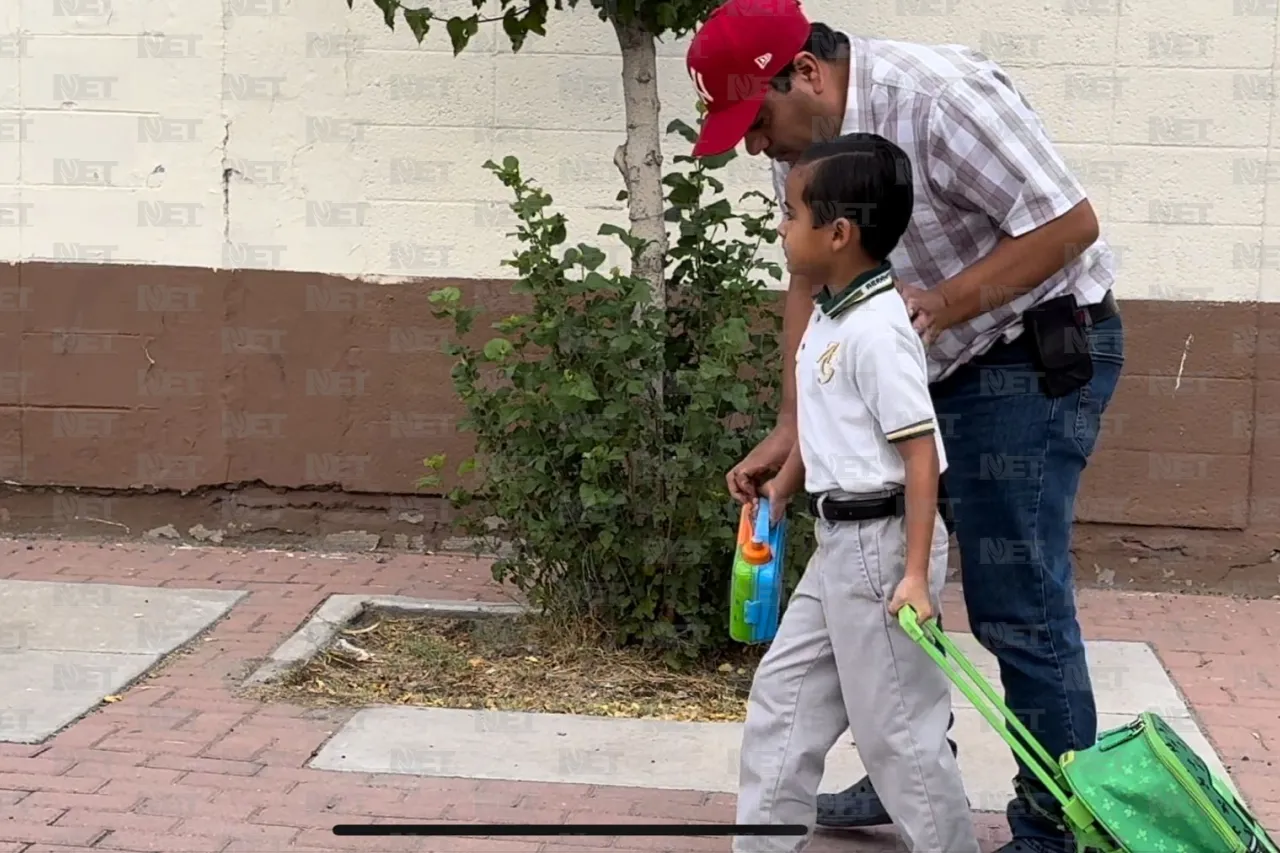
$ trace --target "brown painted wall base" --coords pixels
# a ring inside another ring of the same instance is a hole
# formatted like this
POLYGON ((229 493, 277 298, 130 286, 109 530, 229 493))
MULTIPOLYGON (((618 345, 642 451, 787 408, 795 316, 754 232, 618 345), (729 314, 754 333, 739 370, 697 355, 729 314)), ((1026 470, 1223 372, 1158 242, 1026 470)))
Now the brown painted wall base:
MULTIPOLYGON (((426 281, 404 285, 376 285, 316 274, 98 265, 0 265, 0 482, 0 530, 75 536, 133 536, 158 529, 201 541, 431 549, 447 541, 450 520, 441 501, 412 494, 424 457, 441 451, 457 461, 469 454, 470 441, 455 428, 461 411, 449 382, 449 362, 438 349, 450 330, 432 317, 427 297, 433 288, 452 283, 500 317, 523 305, 504 282, 426 281)), ((1083 583, 1267 595, 1280 591, 1280 460, 1280 305, 1124 301, 1128 362, 1079 498, 1077 552, 1083 583)), ((479 342, 488 330, 483 320, 472 337, 479 342)))

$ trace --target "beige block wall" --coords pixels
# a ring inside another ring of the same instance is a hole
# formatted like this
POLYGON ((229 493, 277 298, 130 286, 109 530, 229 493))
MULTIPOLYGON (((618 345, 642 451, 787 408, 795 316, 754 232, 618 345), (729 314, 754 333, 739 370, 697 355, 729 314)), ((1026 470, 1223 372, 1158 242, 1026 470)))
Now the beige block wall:
MULTIPOLYGON (((551 14, 547 38, 533 38, 513 56, 497 26, 486 26, 465 54, 454 58, 442 27, 420 48, 404 26, 388 32, 371 0, 357 0, 354 12, 339 0, 229 0, 224 4, 194 4, 171 0, 13 0, 0 13, 0 259, 69 260, 297 270, 403 280, 406 276, 497 278, 512 244, 500 236, 512 222, 505 190, 480 165, 513 152, 570 217, 574 237, 592 238, 601 222, 625 222, 612 155, 623 134, 620 64, 612 31, 588 9, 551 14)), ((891 38, 969 44, 1004 62, 1039 111, 1094 199, 1122 265, 1118 295, 1130 299, 1280 301, 1280 201, 1273 189, 1280 165, 1274 161, 1277 0, 1035 0, 872 0, 857 4, 816 0, 805 5, 810 16, 853 31, 891 38)), ((664 121, 693 116, 693 94, 683 67, 684 41, 660 46, 659 76, 664 121)), ((769 188, 764 162, 743 160, 732 168, 730 193, 769 188)), ((685 143, 671 136, 665 152, 679 154, 685 143)))

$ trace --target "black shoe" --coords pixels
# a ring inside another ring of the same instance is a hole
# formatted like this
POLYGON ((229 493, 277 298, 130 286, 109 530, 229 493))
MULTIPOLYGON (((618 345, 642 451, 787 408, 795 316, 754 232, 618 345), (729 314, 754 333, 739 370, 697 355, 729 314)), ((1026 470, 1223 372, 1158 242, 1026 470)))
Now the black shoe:
POLYGON ((824 827, 839 828, 861 828, 888 825, 893 822, 867 776, 849 788, 836 794, 820 794, 817 799, 817 824, 824 827))
MULTIPOLYGON (((889 825, 893 822, 868 777, 864 777, 850 788, 835 794, 820 794, 817 799, 817 825, 822 827, 848 829, 889 825)), ((958 744, 948 740, 953 756, 958 754, 958 744)), ((1010 850, 1006 853, 1022 853, 1010 850)))

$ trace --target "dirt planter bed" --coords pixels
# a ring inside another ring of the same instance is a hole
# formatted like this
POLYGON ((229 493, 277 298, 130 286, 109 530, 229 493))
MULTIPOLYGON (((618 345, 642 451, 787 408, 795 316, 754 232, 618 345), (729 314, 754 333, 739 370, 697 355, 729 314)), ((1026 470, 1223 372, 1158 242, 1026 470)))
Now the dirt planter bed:
POLYGON ((483 605, 472 602, 431 602, 334 596, 248 680, 250 691, 271 699, 321 707, 358 707, 392 705, 646 718, 694 722, 741 722, 753 672, 763 650, 758 647, 732 647, 726 654, 684 671, 675 671, 653 656, 631 649, 609 648, 598 634, 550 624, 518 605, 483 605))

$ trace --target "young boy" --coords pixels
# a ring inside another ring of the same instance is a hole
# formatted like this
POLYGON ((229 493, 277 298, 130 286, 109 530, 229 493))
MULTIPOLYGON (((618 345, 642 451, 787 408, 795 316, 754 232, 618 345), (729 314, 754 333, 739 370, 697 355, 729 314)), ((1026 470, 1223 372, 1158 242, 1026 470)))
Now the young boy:
MULTIPOLYGON (((816 824, 816 798, 828 751, 851 728, 862 761, 912 853, 978 853, 979 848, 958 766, 946 739, 951 705, 948 678, 897 624, 895 613, 910 603, 924 621, 934 617, 945 578, 949 536, 937 511, 937 484, 946 463, 928 387, 925 351, 894 283, 887 259, 908 226, 913 200, 910 163, 904 151, 879 135, 853 134, 808 148, 787 176, 781 233, 789 271, 813 281, 815 306, 797 355, 798 443, 778 475, 761 489, 776 517, 803 486, 816 522, 817 548, 785 612, 777 635, 755 674, 745 723, 737 820, 742 824, 816 824)), ((786 853, 801 849, 807 840, 775 836, 735 838, 735 850, 786 853)))

